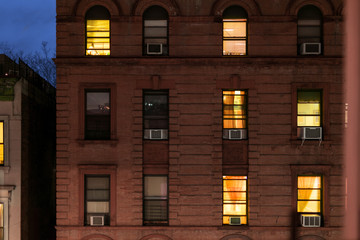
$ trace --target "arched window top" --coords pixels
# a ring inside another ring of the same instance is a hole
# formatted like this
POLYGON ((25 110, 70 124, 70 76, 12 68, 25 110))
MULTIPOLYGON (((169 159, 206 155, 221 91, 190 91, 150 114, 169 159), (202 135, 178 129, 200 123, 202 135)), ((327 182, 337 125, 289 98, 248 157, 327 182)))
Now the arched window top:
POLYGON ((96 5, 92 7, 86 12, 86 16, 85 16, 87 20, 106 20, 110 19, 110 13, 107 8, 104 7, 100 5, 96 5))
POLYGON ((316 7, 312 5, 306 5, 299 10, 298 15, 298 19, 303 20, 321 20, 322 18, 322 12, 316 7))
POLYGON ((234 5, 225 9, 223 13, 223 19, 247 19, 248 17, 248 15, 244 8, 241 7, 236 5, 234 5))
POLYGON ((163 8, 157 5, 155 5, 146 9, 144 13, 143 14, 143 18, 147 20, 164 20, 168 19, 168 12, 163 8))

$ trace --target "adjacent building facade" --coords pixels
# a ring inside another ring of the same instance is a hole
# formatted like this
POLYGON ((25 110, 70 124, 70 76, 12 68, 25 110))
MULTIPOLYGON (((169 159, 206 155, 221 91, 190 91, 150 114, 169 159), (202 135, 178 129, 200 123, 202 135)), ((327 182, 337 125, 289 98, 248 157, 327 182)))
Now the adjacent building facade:
POLYGON ((149 240, 165 240, 212 239, 216 240, 255 239, 341 239, 346 197, 342 150, 344 126, 343 80, 342 71, 343 4, 341 0, 209 0, 205 1, 165 0, 77 0, 57 1, 57 110, 56 219, 57 239, 62 240, 149 240))
POLYGON ((47 82, 20 60, 19 65, 3 54, 0 54, 0 240, 7 240, 55 239, 54 217, 55 209, 55 141, 55 89, 47 82))

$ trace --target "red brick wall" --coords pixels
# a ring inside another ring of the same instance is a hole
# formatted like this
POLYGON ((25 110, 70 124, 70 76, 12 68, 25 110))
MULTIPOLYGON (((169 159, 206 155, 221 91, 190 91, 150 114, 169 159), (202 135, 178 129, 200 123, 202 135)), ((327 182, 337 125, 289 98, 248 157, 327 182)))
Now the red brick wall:
MULTIPOLYGON (((133 2, 109 1, 118 4, 121 14, 112 18, 111 57, 84 57, 84 32, 83 15, 74 16, 74 12, 85 13, 86 9, 75 9, 75 1, 58 2, 57 45, 57 186, 57 239, 81 239, 95 232, 117 239, 139 239, 157 233, 174 239, 231 239, 231 234, 239 233, 252 239, 289 239, 294 236, 316 235, 328 239, 339 239, 343 218, 344 199, 343 195, 342 158, 343 105, 341 48, 342 20, 331 10, 340 7, 340 1, 332 1, 324 5, 324 55, 316 57, 297 57, 296 42, 296 16, 293 12, 300 1, 277 1, 272 5, 267 1, 239 1, 249 12, 249 57, 231 58, 222 57, 222 25, 217 16, 216 7, 220 9, 224 2, 206 1, 177 1, 178 15, 170 15, 169 28, 169 57, 142 57, 142 16, 133 16, 133 2), (248 89, 248 142, 245 148, 246 164, 238 170, 248 172, 249 184, 249 226, 222 226, 222 176, 224 172, 223 158, 232 154, 222 139, 222 89, 248 89), (155 171, 143 166, 143 162, 153 158, 147 155, 149 145, 142 139, 142 89, 169 89, 169 139, 165 146, 159 146, 161 159, 169 161, 161 168, 169 173, 169 227, 142 227, 142 176, 147 171, 155 171), (79 164, 97 165, 108 164, 117 165, 117 186, 111 193, 116 194, 116 226, 99 228, 84 227, 80 221, 79 164), (317 229, 291 228, 296 204, 292 199, 292 165, 329 165, 328 185, 325 202, 326 208, 326 226, 317 229), (314 82, 328 86, 328 127, 331 134, 319 145, 319 141, 306 141, 301 147, 301 141, 292 138, 292 88, 293 84, 314 82), (116 126, 115 139, 108 141, 83 141, 78 133, 83 126, 79 113, 83 107, 79 98, 82 84, 113 83, 116 89, 116 126)), ((80 1, 79 6, 86 5, 87 1, 80 1)), ((166 1, 153 1, 159 4, 166 1)))

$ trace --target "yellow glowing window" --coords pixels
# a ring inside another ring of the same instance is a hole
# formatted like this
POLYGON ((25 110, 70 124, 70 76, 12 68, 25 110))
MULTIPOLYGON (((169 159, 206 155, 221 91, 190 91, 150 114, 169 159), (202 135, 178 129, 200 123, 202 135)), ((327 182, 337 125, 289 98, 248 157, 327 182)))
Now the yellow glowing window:
POLYGON ((243 129, 247 127, 247 105, 246 100, 247 92, 242 90, 237 90, 233 91, 223 91, 223 128, 228 129, 239 128, 243 128, 243 129))
POLYGON ((3 165, 4 163, 4 122, 2 121, 0 121, 0 165, 3 165))
POLYGON ((297 126, 299 127, 312 126, 321 126, 321 91, 298 91, 297 100, 297 126))
POLYGON ((322 181, 321 176, 298 176, 297 197, 297 212, 304 213, 320 213, 321 211, 322 189, 322 181))
POLYGON ((223 176, 223 224, 228 225, 229 223, 229 217, 239 217, 242 224, 247 224, 247 176, 223 176))
POLYGON ((86 37, 87 35, 86 54, 89 55, 110 55, 110 20, 87 20, 86 25, 86 37))
POLYGON ((223 21, 223 55, 246 55, 247 32, 247 24, 246 19, 227 19, 223 21))
POLYGON ((0 240, 3 240, 4 238, 4 204, 2 203, 0 203, 0 240))

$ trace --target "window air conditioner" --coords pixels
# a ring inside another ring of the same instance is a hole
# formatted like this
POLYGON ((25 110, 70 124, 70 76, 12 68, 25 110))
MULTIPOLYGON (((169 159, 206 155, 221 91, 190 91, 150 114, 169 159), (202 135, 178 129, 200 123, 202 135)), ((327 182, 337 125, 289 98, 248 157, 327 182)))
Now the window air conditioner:
POLYGON ((168 133, 167 129, 150 129, 150 135, 149 133, 150 137, 148 138, 156 140, 157 139, 166 139, 168 138, 168 134, 166 133, 168 133))
POLYGON ((241 225, 241 218, 239 217, 229 217, 229 225, 241 225))
POLYGON ((245 129, 224 129, 223 132, 223 138, 226 139, 239 140, 248 138, 247 137, 247 130, 245 129))
POLYGON ((306 139, 312 139, 321 140, 322 138, 322 127, 303 127, 300 132, 300 138, 305 140, 306 139))
POLYGON ((163 52, 163 45, 160 43, 147 43, 147 54, 150 55, 161 55, 163 52))
POLYGON ((90 216, 90 225, 93 226, 104 226, 104 216, 90 216))
POLYGON ((320 227, 321 225, 321 217, 322 216, 318 215, 302 214, 301 217, 301 225, 304 227, 320 227))
POLYGON ((317 55, 321 54, 321 43, 305 43, 301 44, 301 50, 300 48, 301 55, 317 55))

